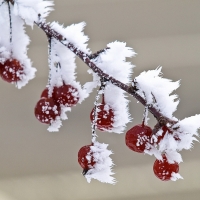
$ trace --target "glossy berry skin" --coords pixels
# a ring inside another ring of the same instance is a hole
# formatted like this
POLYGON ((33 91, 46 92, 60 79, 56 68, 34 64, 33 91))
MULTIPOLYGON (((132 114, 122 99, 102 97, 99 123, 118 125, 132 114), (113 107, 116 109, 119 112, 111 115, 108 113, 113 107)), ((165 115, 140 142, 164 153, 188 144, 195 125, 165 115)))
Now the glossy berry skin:
POLYGON ((38 120, 43 123, 47 124, 51 124, 51 122, 55 120, 58 115, 59 117, 61 113, 61 109, 60 106, 58 106, 52 98, 41 98, 37 103, 35 107, 35 115, 38 120))
POLYGON ((0 62, 0 75, 4 81, 5 80, 7 82, 12 83, 16 82, 20 80, 21 80, 21 75, 24 74, 23 69, 19 61, 15 59, 9 59, 4 62, 4 64, 1 64, 0 62))
POLYGON ((165 155, 163 155, 163 161, 161 160, 157 160, 154 162, 153 169, 155 176, 160 179, 160 180, 165 181, 171 180, 173 171, 174 173, 178 173, 179 169, 179 167, 178 163, 168 163, 167 159, 165 155))
POLYGON ((88 170, 92 168, 93 168, 94 164, 95 166, 95 160, 94 162, 93 156, 90 151, 91 151, 90 147, 93 145, 85 145, 87 146, 83 146, 82 149, 81 147, 78 153, 78 162, 83 169, 83 173, 85 172, 86 174, 88 170), (88 160, 87 156, 89 156, 90 160, 88 160))
MULTIPOLYGON (((97 115, 97 123, 96 121, 97 129, 99 129, 100 131, 104 131, 109 130, 113 128, 114 118, 114 113, 112 109, 107 105, 103 104, 102 104, 98 106, 97 107, 98 110, 97 115)), ((91 123, 94 119, 94 112, 95 108, 94 107, 90 114, 90 117, 91 123)))
POLYGON ((65 85, 65 84, 59 87, 55 87, 54 90, 52 97, 53 95, 53 97, 56 101, 58 103, 69 107, 73 106, 77 104, 79 100, 78 91, 77 89, 70 85, 65 85))
POLYGON ((125 142, 128 147, 132 150, 139 153, 143 153, 146 148, 146 146, 149 142, 150 144, 150 140, 152 133, 152 129, 146 125, 140 124, 135 126, 134 127, 127 131, 125 138, 125 142))

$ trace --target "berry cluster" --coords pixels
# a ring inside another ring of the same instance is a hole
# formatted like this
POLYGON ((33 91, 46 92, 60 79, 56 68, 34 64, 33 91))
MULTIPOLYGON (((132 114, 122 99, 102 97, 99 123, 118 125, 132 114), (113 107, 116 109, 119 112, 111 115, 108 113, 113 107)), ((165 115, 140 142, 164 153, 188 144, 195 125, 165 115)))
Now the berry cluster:
MULTIPOLYGON (((161 129, 162 131, 161 135, 160 135, 153 139, 153 135, 152 130, 149 126, 144 125, 144 123, 137 125, 132 128, 126 132, 125 139, 126 145, 133 151, 140 153, 145 153, 146 150, 150 150, 154 145, 155 147, 159 144, 166 134, 172 134, 172 133, 167 126, 163 126, 161 129)), ((156 159, 156 160, 153 166, 153 169, 155 176, 164 181, 172 180, 173 178, 173 173, 178 173, 179 169, 179 164, 175 162, 170 164, 165 154, 162 154, 162 159, 160 160, 156 159)), ((175 136, 174 137, 175 140, 179 140, 179 138, 175 136)))
POLYGON ((49 92, 51 91, 47 88, 44 89, 41 95, 40 99, 37 103, 35 107, 35 115, 38 120, 43 123, 48 124, 50 125, 52 122, 56 120, 56 118, 60 116, 62 107, 71 107, 75 105, 76 105, 79 100, 78 92, 77 89, 70 85, 63 84, 62 86, 58 87, 53 87, 53 89, 52 93, 49 92))
POLYGON ((18 60, 16 59, 10 58, 12 59, 7 59, 4 63, 0 63, 0 75, 3 80, 10 83, 16 83, 22 79, 23 78, 21 78, 24 73, 24 70, 22 66, 18 60))

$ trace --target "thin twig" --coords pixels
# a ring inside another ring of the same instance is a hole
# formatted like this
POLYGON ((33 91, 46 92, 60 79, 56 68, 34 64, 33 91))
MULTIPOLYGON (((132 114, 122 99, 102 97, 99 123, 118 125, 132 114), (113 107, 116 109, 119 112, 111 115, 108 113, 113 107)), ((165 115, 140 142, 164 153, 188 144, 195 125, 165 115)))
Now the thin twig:
POLYGON ((88 54, 89 59, 92 59, 90 60, 97 58, 100 54, 104 52, 108 49, 111 49, 108 47, 102 50, 97 51, 96 53, 89 55, 88 54))

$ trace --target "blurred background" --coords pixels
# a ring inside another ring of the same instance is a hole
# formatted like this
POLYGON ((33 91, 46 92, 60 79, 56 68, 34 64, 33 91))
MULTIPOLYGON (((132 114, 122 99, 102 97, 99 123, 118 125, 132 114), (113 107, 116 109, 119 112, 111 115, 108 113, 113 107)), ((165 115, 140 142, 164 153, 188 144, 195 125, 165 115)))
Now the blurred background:
MULTIPOLYGON (((189 200, 200 200, 200 162, 199 158, 200 150, 200 144, 196 142, 192 151, 181 151, 184 162, 180 164, 180 173, 185 179, 174 182, 162 182, 154 176, 152 168, 155 158, 150 156, 136 153, 129 150, 126 146, 124 140, 125 134, 99 133, 99 141, 109 144, 109 148, 114 152, 112 157, 115 164, 114 168, 117 185, 104 184, 94 180, 89 184, 81 174, 82 170, 77 161, 77 152, 81 147, 90 143, 91 137, 91 127, 89 117, 93 104, 96 91, 80 105, 74 107, 58 133, 49 133, 46 126, 35 119, 34 112, 34 107, 47 83, 48 74, 47 51, 47 40, 45 34, 36 26, 32 29, 28 27, 27 32, 31 40, 28 53, 37 71, 36 78, 29 82, 27 86, 19 90, 14 86, 0 80, 0 161, 0 200, 137 200, 189 200)), ((65 26, 83 21, 87 23, 85 34, 89 36, 89 48, 94 52, 106 47, 107 43, 117 40, 126 42, 128 46, 133 48, 138 55, 130 60, 135 66, 133 78, 145 70, 154 69, 159 66, 163 66, 163 76, 174 81, 181 80, 181 87, 175 92, 179 95, 180 103, 174 115, 180 119, 200 113, 200 92, 199 88, 200 82, 199 76, 200 72, 200 0, 92 0, 55 0, 55 9, 48 18, 48 22, 57 21, 65 26)), ((128 124, 127 130, 133 126, 141 122, 144 108, 131 97, 127 96, 130 101, 130 111, 133 119, 132 123, 128 124)), ((87 74, 88 67, 77 58, 77 78, 82 83, 91 80, 91 76, 87 74)), ((155 122, 154 118, 150 116, 149 126, 153 126, 155 122)))

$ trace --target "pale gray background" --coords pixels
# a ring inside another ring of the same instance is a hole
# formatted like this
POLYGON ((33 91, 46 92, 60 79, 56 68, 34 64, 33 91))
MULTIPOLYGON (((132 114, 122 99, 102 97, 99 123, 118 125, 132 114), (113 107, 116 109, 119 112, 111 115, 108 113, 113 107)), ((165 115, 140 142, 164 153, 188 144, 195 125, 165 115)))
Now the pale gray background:
MULTIPOLYGON (((28 53, 38 71, 36 78, 25 87, 20 90, 11 85, 0 80, 0 130, 0 200, 136 200, 180 200, 200 200, 200 162, 199 158, 200 146, 197 142, 191 151, 181 151, 184 162, 180 164, 180 172, 184 179, 176 182, 162 182, 155 177, 152 170, 152 166, 155 158, 147 155, 138 154, 130 151, 124 144, 124 134, 120 135, 104 133, 99 133, 99 141, 107 143, 114 153, 112 157, 116 165, 114 169, 118 183, 114 186, 93 181, 89 185, 81 174, 82 170, 77 162, 77 153, 80 147, 90 143, 91 133, 90 127, 89 114, 93 106, 94 93, 80 105, 76 106, 69 115, 69 120, 64 122, 59 133, 47 133, 47 127, 36 120, 33 113, 34 107, 39 98, 41 92, 46 85, 48 73, 47 56, 47 41, 44 33, 36 27, 32 31, 29 27, 27 31, 32 41, 28 53)), ((55 0, 55 11, 48 17, 48 21, 58 21, 65 26, 83 21, 87 23, 85 33, 90 37, 89 46, 93 52, 105 48, 107 43, 117 40, 124 41, 139 54, 130 61, 136 66, 133 77, 138 75, 144 70, 154 69, 160 65, 163 66, 164 76, 175 81, 181 79, 181 87, 176 91, 180 98, 180 104, 175 115, 179 119, 200 113, 200 93, 199 89, 200 57, 200 0, 55 0)), ((141 122, 143 107, 129 96, 131 113, 134 120, 127 126, 129 128, 141 122)), ((77 59, 78 69, 78 79, 83 83, 91 79, 87 72, 87 67, 77 59)), ((150 126, 156 121, 151 117, 150 126)))

